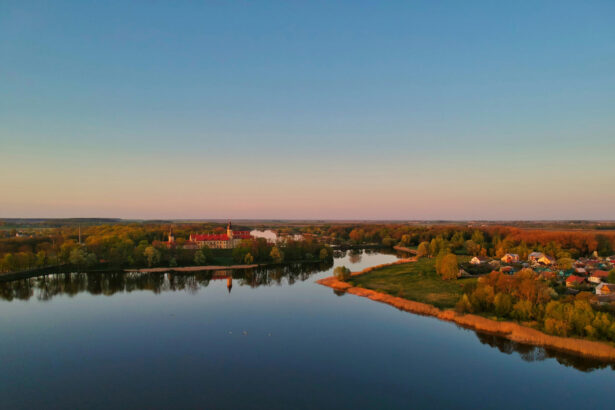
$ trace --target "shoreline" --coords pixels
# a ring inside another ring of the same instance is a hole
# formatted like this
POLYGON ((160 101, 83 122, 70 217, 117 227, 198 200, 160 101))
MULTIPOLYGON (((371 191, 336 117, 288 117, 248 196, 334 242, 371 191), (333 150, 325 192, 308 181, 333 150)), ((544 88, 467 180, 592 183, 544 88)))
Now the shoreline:
MULTIPOLYGON (((549 335, 538 330, 510 321, 498 321, 472 314, 461 314, 451 309, 442 310, 432 305, 397 297, 370 289, 355 287, 346 282, 340 281, 333 276, 317 280, 318 284, 329 287, 337 291, 341 291, 390 305, 400 310, 425 316, 431 316, 444 321, 452 322, 462 327, 480 332, 492 334, 505 338, 514 342, 552 349, 584 357, 615 362, 615 347, 602 342, 549 335)), ((373 266, 351 274, 351 276, 358 276, 386 266, 415 262, 417 258, 409 258, 386 264, 373 266)))
POLYGON ((247 265, 213 265, 199 266, 177 267, 168 267, 146 268, 128 269, 124 269, 124 272, 135 273, 153 273, 176 272, 193 272, 202 271, 219 270, 242 269, 248 269, 255 268, 259 266, 258 264, 251 264, 247 265))

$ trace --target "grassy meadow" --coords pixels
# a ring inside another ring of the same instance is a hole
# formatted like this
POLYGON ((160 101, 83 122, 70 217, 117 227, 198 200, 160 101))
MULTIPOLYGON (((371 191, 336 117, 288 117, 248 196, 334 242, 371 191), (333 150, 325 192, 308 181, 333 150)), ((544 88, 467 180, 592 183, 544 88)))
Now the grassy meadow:
MULTIPOLYGON (((472 278, 444 281, 435 272, 435 258, 421 258, 416 262, 385 267, 353 278, 348 282, 356 286, 371 289, 407 299, 430 304, 442 309, 453 308, 464 292, 464 288, 467 284, 474 283, 476 279, 472 278)), ((459 263, 466 262, 470 257, 463 256, 458 257, 459 263)))

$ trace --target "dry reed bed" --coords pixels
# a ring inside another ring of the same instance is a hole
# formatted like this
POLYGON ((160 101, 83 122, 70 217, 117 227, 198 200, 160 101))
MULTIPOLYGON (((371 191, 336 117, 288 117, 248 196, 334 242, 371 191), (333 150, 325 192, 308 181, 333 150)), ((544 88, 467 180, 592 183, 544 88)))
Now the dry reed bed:
MULTIPOLYGON (((544 347, 592 358, 609 361, 615 361, 615 347, 605 343, 586 340, 548 335, 540 331, 512 322, 494 320, 471 314, 460 314, 453 310, 441 310, 432 305, 405 299, 368 289, 355 287, 334 277, 327 277, 316 282, 338 291, 342 291, 393 306, 401 310, 417 314, 436 317, 441 320, 453 322, 463 327, 500 336, 515 342, 544 347)), ((353 277, 387 266, 416 261, 415 257, 386 264, 374 266, 352 274, 353 277)))

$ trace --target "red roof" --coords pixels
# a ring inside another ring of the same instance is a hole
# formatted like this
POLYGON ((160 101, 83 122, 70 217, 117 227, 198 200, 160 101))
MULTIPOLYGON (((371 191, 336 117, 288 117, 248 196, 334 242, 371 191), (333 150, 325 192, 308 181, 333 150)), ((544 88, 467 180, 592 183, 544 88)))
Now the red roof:
POLYGON ((585 281, 586 280, 582 277, 577 276, 573 275, 570 275, 566 280, 566 282, 571 283, 581 283, 585 281))
POLYGON ((609 272, 602 270, 596 270, 592 272, 591 271, 591 276, 602 278, 604 278, 608 277, 609 273, 609 272))
MULTIPOLYGON (((226 233, 224 234, 199 234, 191 235, 191 241, 227 241, 230 239, 226 233)), ((233 239, 250 239, 251 236, 249 231, 233 231, 233 239)))

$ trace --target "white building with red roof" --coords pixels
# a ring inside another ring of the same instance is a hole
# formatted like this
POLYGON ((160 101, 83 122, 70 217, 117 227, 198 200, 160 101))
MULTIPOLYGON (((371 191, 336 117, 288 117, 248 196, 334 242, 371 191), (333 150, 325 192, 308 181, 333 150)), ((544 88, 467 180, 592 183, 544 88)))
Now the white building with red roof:
POLYGON ((250 231, 234 231, 232 228, 232 224, 229 220, 227 227, 227 232, 224 234, 191 234, 189 238, 188 242, 194 243, 199 247, 204 247, 206 246, 213 249, 230 249, 236 247, 243 240, 247 240, 252 238, 250 231))

